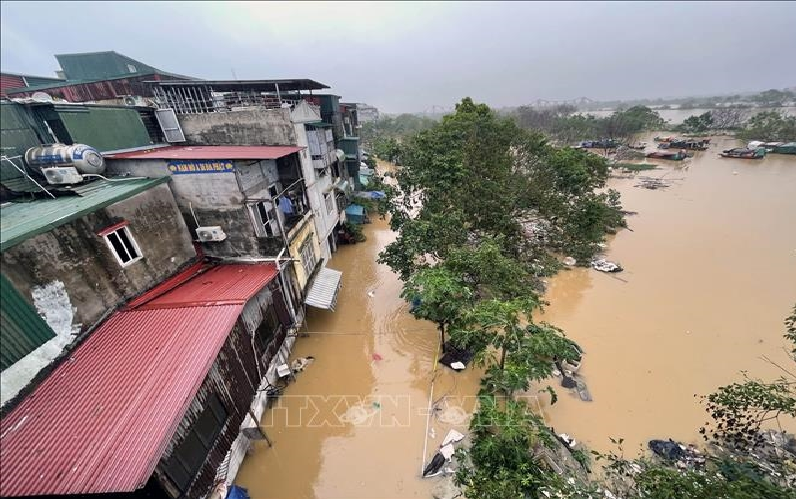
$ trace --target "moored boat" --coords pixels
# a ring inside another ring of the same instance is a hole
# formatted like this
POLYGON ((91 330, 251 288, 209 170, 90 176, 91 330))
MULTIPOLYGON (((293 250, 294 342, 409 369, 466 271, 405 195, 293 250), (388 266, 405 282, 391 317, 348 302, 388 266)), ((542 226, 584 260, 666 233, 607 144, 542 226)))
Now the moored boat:
POLYGON ((680 150, 682 151, 656 151, 645 154, 647 158, 658 159, 670 160, 677 161, 683 160, 688 157, 687 152, 680 150))
POLYGON ((760 147, 755 149, 741 148, 736 148, 725 150, 719 155, 722 157, 728 158, 747 159, 761 159, 765 157, 766 152, 765 148, 760 147))
POLYGON ((787 154, 796 155, 796 142, 788 142, 790 143, 785 143, 777 146, 773 148, 771 152, 778 154, 787 154))
POLYGON ((670 142, 676 138, 672 136, 667 136, 663 137, 659 136, 657 136, 652 139, 656 142, 670 142))
POLYGON ((756 141, 752 141, 747 144, 747 149, 753 150, 759 148, 764 148, 768 152, 772 152, 777 147, 784 145, 784 142, 770 142, 756 141))

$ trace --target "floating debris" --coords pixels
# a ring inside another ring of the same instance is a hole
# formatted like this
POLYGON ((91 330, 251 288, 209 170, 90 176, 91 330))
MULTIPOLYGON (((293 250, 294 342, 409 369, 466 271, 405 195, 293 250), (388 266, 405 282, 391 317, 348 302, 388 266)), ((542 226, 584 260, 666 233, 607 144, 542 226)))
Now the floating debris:
POLYGON ((465 369, 467 364, 473 359, 473 353, 467 350, 458 348, 446 341, 444 348, 445 353, 440 357, 438 362, 449 367, 454 370, 459 371, 465 369))
POLYGON ((592 261, 591 266, 596 270, 603 272, 610 273, 614 273, 621 272, 623 269, 618 263, 609 261, 604 259, 597 259, 592 261))
POLYGON ((311 356, 304 357, 298 358, 291 363, 290 368, 293 374, 301 372, 307 367, 314 362, 315 358, 311 356))
POLYGON ((671 183, 661 178, 642 177, 639 183, 634 186, 648 189, 653 190, 661 189, 669 187, 671 183))

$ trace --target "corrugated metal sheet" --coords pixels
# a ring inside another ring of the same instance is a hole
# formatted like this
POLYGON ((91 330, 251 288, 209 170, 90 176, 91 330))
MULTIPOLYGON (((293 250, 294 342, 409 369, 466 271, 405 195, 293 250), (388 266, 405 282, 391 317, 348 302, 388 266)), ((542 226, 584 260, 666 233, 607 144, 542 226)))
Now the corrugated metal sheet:
POLYGON ((306 304, 317 308, 333 310, 336 304, 337 297, 341 283, 342 272, 324 267, 318 273, 315 278, 305 301, 306 304))
POLYGON ((263 286, 278 274, 275 264, 269 264, 255 265, 233 264, 216 267, 201 273, 170 292, 148 299, 147 294, 136 300, 141 302, 138 308, 150 309, 155 308, 170 308, 176 306, 189 306, 197 304, 209 305, 213 304, 244 303, 258 292, 263 286))
POLYGON ((3 207, 0 211, 0 253, 23 241, 117 202, 128 198, 169 180, 169 176, 151 179, 130 179, 115 181, 99 180, 77 187, 73 190, 80 195, 59 197, 55 199, 41 199, 30 202, 11 203, 3 207))
POLYGON ((6 90, 9 89, 21 88, 26 86, 25 80, 21 76, 4 73, 0 73, 0 96, 4 97, 6 94, 6 90))
POLYGON ((180 285, 159 297, 173 303, 175 308, 140 308, 116 313, 84 342, 28 397, 0 422, 0 460, 3 470, 0 480, 0 496, 130 492, 145 485, 226 340, 258 279, 260 289, 272 279, 273 265, 249 265, 245 286, 235 294, 228 285, 241 282, 240 265, 216 267, 214 286, 186 281, 189 291, 183 292, 180 285), (239 298, 236 304, 215 305, 216 285, 226 286, 226 296, 239 298), (171 297, 170 293, 197 301, 190 303, 171 297), (206 304, 195 305, 202 299, 206 304))
POLYGON ((174 147, 159 148, 150 150, 104 155, 111 159, 184 159, 188 160, 209 159, 277 159, 301 151, 304 147, 288 146, 172 146, 174 147))
POLYGON ((55 336, 53 331, 31 306, 14 288, 4 275, 0 275, 0 370, 6 369, 55 336))

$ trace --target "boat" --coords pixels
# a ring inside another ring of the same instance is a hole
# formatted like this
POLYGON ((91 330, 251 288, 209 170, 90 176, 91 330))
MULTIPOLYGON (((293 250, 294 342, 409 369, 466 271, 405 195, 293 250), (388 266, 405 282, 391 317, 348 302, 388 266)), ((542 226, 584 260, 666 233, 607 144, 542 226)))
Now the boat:
POLYGON ((679 150, 681 151, 656 151, 645 154, 647 158, 669 160, 678 161, 686 159, 688 156, 685 151, 679 150))
POLYGON ((670 142, 673 140, 675 140, 675 137, 671 136, 662 137, 658 136, 657 136, 652 139, 656 142, 670 142))
POLYGON ((672 148, 684 149, 689 150, 698 150, 703 151, 708 149, 710 141, 710 139, 705 139, 697 140, 694 139, 690 140, 676 140, 669 142, 669 146, 672 148))
POLYGON ((673 138, 666 142, 661 142, 657 145, 659 149, 675 149, 696 150, 703 151, 708 149, 710 141, 710 139, 702 139, 698 140, 694 139, 689 140, 687 139, 679 139, 673 138))
POLYGON ((784 142, 770 142, 756 141, 752 141, 747 144, 747 149, 756 149, 762 147, 768 152, 772 152, 777 147, 784 145, 784 142))
POLYGON ((771 152, 778 154, 789 154, 796 155, 796 142, 791 142, 782 144, 773 148, 771 152))
POLYGON ((736 148, 725 150, 719 155, 722 157, 728 158, 749 159, 761 159, 765 157, 766 152, 765 148, 760 147, 756 149, 740 148, 736 148))
POLYGON ((592 148, 613 149, 618 147, 619 143, 612 139, 601 139, 599 140, 583 141, 576 147, 581 148, 592 148))
POLYGON ((627 145, 626 147, 633 150, 643 150, 646 148, 647 144, 646 142, 640 142, 640 143, 633 145, 627 145))

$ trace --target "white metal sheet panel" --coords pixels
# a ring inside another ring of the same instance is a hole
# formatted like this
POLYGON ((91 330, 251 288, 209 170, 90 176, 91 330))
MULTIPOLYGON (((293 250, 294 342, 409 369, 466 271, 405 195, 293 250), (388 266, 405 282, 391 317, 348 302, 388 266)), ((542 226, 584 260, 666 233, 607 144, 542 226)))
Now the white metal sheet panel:
POLYGON ((164 109, 159 109, 154 112, 164 134, 166 141, 170 143, 177 142, 185 142, 185 137, 175 113, 173 109, 168 108, 164 109))
POLYGON ((317 274, 305 301, 306 304, 317 308, 334 310, 339 290, 341 284, 342 272, 324 267, 317 274))

